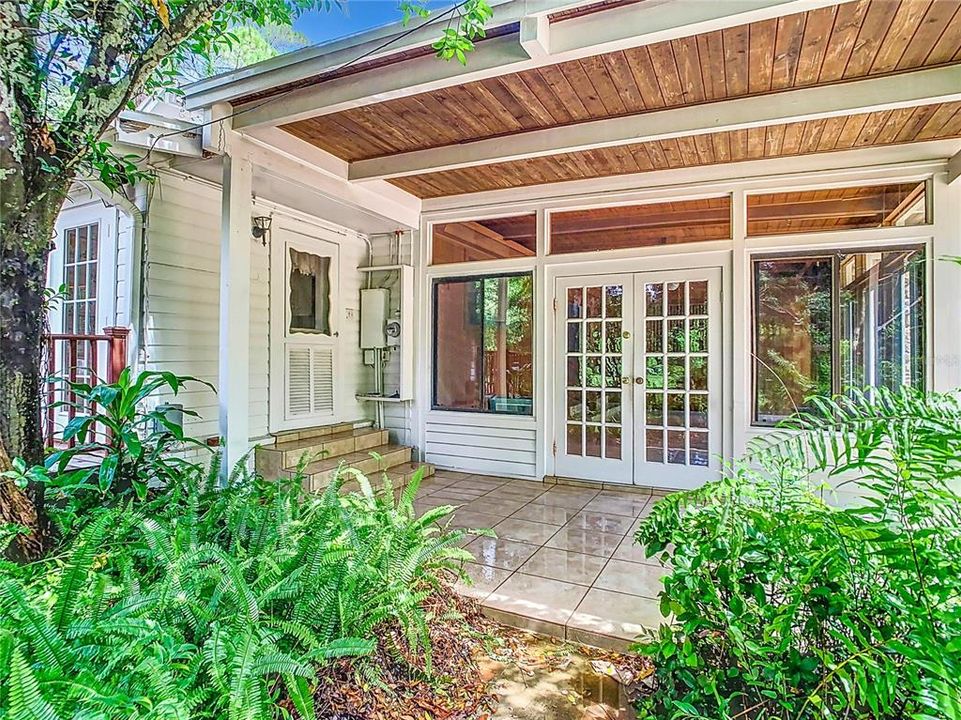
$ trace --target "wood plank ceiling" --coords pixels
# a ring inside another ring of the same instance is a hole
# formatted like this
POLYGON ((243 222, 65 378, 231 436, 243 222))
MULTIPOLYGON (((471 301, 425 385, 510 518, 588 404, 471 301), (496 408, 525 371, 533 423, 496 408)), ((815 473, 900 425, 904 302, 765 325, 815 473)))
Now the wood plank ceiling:
MULTIPOLYGON (((487 79, 299 121, 283 129, 349 162, 587 121, 905 71, 961 61, 961 0, 855 0, 826 8, 487 79)), ((391 181, 421 198, 639 171, 949 137, 961 135, 956 103, 743 131, 560 155, 415 176, 391 181)))

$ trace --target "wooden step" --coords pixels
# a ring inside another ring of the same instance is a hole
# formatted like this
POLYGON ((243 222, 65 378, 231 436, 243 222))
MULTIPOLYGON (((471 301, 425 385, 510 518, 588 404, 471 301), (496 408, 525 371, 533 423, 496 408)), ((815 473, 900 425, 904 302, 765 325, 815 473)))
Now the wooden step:
POLYGON ((351 428, 345 431, 308 436, 303 438, 289 439, 271 445, 258 447, 255 453, 255 468, 266 478, 277 478, 282 470, 294 470, 302 460, 311 463, 321 460, 330 460, 388 444, 388 431, 369 428, 351 428))

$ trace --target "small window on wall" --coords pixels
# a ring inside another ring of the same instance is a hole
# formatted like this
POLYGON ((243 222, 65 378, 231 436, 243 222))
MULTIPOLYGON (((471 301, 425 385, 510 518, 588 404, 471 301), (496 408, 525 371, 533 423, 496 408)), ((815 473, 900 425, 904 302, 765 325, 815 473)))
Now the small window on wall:
POLYGON ((290 320, 289 329, 290 333, 310 333, 330 335, 330 280, 329 276, 330 258, 296 250, 290 248, 289 298, 290 320))
POLYGON ((536 216, 532 213, 518 216, 473 221, 441 223, 432 225, 432 264, 435 265, 536 256, 536 216))
POLYGON ((925 372, 925 266, 923 249, 913 248, 806 256, 756 259, 753 266, 754 348, 753 379, 755 424, 770 425, 808 407, 811 396, 829 396, 850 388, 883 387, 894 390, 905 385, 923 388, 925 372))
POLYGON ((731 238, 730 196, 723 197, 551 213, 550 218, 550 246, 552 254, 562 254, 631 248, 638 248, 731 238))
POLYGON ((884 227, 924 225, 930 223, 928 203, 926 197, 926 182, 915 182, 755 195, 747 196, 747 235, 756 236, 884 227))
POLYGON ((533 284, 532 273, 437 280, 434 284, 434 352, 433 405, 434 409, 532 415, 533 381, 533 284))

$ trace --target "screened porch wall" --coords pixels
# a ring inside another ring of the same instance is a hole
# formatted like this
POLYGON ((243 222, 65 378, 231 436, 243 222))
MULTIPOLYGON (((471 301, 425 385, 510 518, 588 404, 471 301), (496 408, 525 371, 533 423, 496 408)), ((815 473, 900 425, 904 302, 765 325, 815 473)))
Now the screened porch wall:
POLYGON ((437 466, 481 472, 512 466, 538 479, 554 474, 553 443, 561 436, 555 425, 553 330, 554 279, 561 276, 691 267, 722 268, 722 328, 723 456, 742 454, 750 440, 771 430, 753 424, 751 262, 758 255, 788 252, 833 252, 839 248, 874 249, 907 243, 924 247, 928 258, 925 378, 926 387, 943 391, 961 386, 961 308, 956 291, 961 284, 961 267, 936 259, 948 255, 961 255, 961 182, 947 185, 944 160, 920 160, 893 165, 791 173, 792 163, 784 161, 781 173, 773 165, 769 174, 697 182, 697 173, 670 173, 671 183, 640 177, 630 187, 620 178, 578 184, 572 192, 562 192, 563 186, 546 185, 426 201, 421 229, 418 298, 418 375, 416 412, 420 446, 437 466), (480 275, 526 270, 535 272, 535 379, 534 416, 506 426, 502 417, 480 414, 449 413, 431 409, 432 370, 431 285, 439 277, 480 275), (919 180, 930 179, 934 212, 931 224, 912 227, 888 227, 747 237, 746 196, 755 193, 919 180), (547 254, 549 215, 556 211, 729 195, 731 197, 731 237, 727 240, 709 240, 676 245, 555 255, 547 254), (538 218, 538 252, 536 258, 493 260, 431 267, 429 263, 431 225, 504 216, 536 211, 538 218), (502 466, 492 460, 502 455, 507 459, 502 466), (447 442, 457 437, 463 444, 447 442))

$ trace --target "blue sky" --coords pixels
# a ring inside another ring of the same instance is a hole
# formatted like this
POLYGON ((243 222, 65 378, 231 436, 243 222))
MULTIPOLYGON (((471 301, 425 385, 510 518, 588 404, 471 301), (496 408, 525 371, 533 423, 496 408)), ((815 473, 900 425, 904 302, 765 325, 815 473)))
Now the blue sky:
MULTIPOLYGON (((305 14, 295 24, 295 29, 307 36, 312 45, 350 35, 397 21, 402 18, 399 8, 399 3, 394 0, 346 0, 342 9, 336 7, 327 13, 313 12, 305 14)), ((427 5, 433 9, 446 7, 451 4, 450 0, 429 0, 427 5)), ((412 18, 411 23, 419 22, 417 18, 412 18)))

